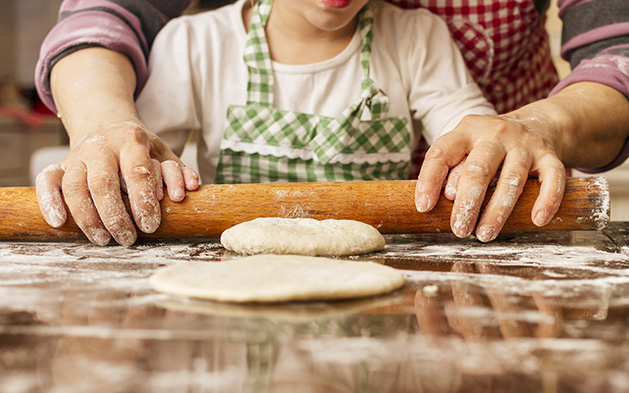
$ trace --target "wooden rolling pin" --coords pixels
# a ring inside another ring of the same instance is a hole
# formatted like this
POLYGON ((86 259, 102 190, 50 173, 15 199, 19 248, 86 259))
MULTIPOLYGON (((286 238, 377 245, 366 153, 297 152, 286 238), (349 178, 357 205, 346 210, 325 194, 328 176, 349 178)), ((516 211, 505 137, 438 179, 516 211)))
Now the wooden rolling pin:
MULTIPOLYGON (((139 238, 168 239, 200 238, 217 237, 226 229, 238 223, 260 217, 308 217, 318 219, 353 219, 367 223, 379 229, 383 233, 425 233, 450 232, 450 217, 453 203, 442 196, 435 208, 429 213, 416 212, 414 201, 415 181, 357 181, 351 182, 284 183, 225 185, 205 185, 195 192, 190 192, 182 203, 174 203, 166 196, 161 204, 162 222, 158 230, 152 234, 139 233, 139 238)), ((530 217, 532 207, 539 192, 540 183, 535 179, 528 180, 521 196, 506 224, 503 231, 600 230, 608 226, 610 203, 607 180, 600 177, 567 179, 564 199, 556 216, 547 226, 540 228, 533 224, 530 217)), ((0 188, 0 240, 29 240, 38 241, 86 239, 71 218, 61 229, 50 228, 42 217, 37 202, 34 188, 0 188)), ((485 199, 485 204, 495 189, 490 188, 485 199)))

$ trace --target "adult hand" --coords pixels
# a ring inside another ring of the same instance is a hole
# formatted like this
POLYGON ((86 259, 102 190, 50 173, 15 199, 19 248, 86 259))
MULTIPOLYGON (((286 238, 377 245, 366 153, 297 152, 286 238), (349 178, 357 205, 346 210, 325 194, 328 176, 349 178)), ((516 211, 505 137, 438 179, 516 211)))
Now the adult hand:
POLYGON ((88 136, 73 148, 63 161, 45 168, 36 178, 37 198, 45 220, 51 227, 60 227, 66 222, 67 214, 64 199, 74 220, 91 242, 101 245, 107 244, 112 236, 121 245, 132 245, 138 237, 133 222, 142 231, 150 234, 158 228, 161 216, 159 202, 164 196, 162 179, 166 186, 170 199, 176 202, 184 200, 186 190, 196 190, 199 182, 196 172, 184 166, 174 153, 155 135, 138 123, 115 124, 109 128, 88 136), (122 198, 121 189, 127 192, 133 219, 129 216, 122 198))
POLYGON ((159 200, 163 197, 162 178, 168 188, 169 197, 174 201, 182 201, 186 190, 195 190, 198 186, 198 174, 184 166, 171 150, 154 134, 147 130, 139 120, 134 101, 136 83, 134 67, 126 56, 104 48, 86 48, 60 59, 52 69, 50 85, 58 112, 69 135, 71 151, 61 163, 46 168, 36 179, 38 201, 45 219, 54 228, 64 224, 67 217, 62 194, 74 219, 90 241, 100 245, 108 244, 112 236, 119 244, 129 246, 138 238, 132 221, 145 233, 156 231, 160 221, 159 200), (128 214, 122 199, 121 189, 127 189, 133 219, 128 214))
POLYGON ((429 149, 422 167, 416 189, 416 206, 421 213, 434 208, 445 181, 444 197, 454 201, 451 224, 454 234, 460 237, 468 237, 477 227, 476 234, 478 239, 485 242, 495 239, 504 225, 520 195, 529 175, 539 176, 541 184, 540 193, 531 212, 532 222, 539 226, 546 225, 556 213, 563 196, 566 175, 564 167, 550 143, 525 122, 503 116, 466 116, 455 129, 438 139, 429 149), (480 210, 487 188, 497 175, 496 190, 482 214, 480 210))
POLYGON ((446 178, 445 197, 455 201, 451 221, 452 231, 459 237, 467 237, 476 229, 476 237, 482 241, 491 241, 498 235, 516 202, 528 176, 537 176, 542 184, 540 193, 531 211, 532 222, 539 226, 547 225, 556 213, 563 196, 565 181, 565 166, 569 168, 601 168, 610 169, 609 164, 617 165, 623 157, 619 155, 629 136, 629 100, 618 91, 608 86, 592 82, 580 82, 569 85, 552 97, 532 103, 512 112, 498 116, 468 116, 451 132, 438 139, 429 150, 420 173, 415 196, 417 210, 427 212, 435 206, 446 178), (487 187, 498 174, 497 189, 481 215, 480 209, 487 187))

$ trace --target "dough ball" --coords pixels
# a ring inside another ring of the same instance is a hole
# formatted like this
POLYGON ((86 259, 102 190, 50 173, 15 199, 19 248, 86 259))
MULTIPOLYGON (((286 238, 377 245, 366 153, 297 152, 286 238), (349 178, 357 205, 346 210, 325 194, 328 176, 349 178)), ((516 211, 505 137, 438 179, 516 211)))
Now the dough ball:
POLYGON ((318 220, 307 218, 260 218, 236 225, 223 232, 220 240, 224 247, 235 252, 246 255, 265 254, 290 254, 316 256, 337 256, 363 254, 383 249, 385 245, 385 240, 378 230, 367 224, 358 221, 329 219, 325 220, 318 220))

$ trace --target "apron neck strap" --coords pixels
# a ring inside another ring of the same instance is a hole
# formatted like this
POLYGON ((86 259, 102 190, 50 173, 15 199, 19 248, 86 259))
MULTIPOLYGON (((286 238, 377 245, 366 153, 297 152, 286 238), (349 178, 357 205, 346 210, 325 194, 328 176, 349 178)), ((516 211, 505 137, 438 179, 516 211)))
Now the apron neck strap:
MULTIPOLYGON (((249 77, 247 88, 248 92, 247 104, 256 104, 269 107, 273 105, 273 90, 274 80, 272 63, 265 33, 265 26, 268 20, 272 6, 272 0, 261 0, 254 7, 254 11, 251 18, 248 36, 243 57, 248 69, 249 77)), ((373 16, 368 4, 358 13, 358 26, 360 33, 362 45, 361 54, 361 64, 363 71, 363 79, 361 85, 361 98, 371 105, 372 99, 380 90, 376 87, 374 82, 369 75, 371 53, 373 16)))
POLYGON ((255 6, 250 22, 249 31, 243 57, 248 69, 247 104, 257 103, 263 106, 272 106, 273 100, 273 89, 274 81, 272 65, 270 54, 264 30, 266 24, 271 10, 272 4, 272 0, 264 0, 258 2, 255 6))

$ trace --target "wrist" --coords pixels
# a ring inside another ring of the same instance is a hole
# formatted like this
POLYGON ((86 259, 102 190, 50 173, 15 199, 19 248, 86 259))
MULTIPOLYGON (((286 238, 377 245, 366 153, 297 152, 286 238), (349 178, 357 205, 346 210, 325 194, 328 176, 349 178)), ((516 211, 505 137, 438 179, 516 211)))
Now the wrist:
POLYGON ((529 104, 501 116, 518 123, 524 127, 528 132, 538 135, 555 153, 560 160, 565 163, 567 151, 567 147, 573 145, 574 141, 570 139, 574 134, 573 129, 574 125, 573 123, 574 119, 570 114, 563 106, 559 105, 551 99, 544 99, 529 104))
POLYGON ((140 123, 134 102, 135 80, 134 70, 129 60, 123 55, 104 48, 87 48, 67 56, 58 62, 53 68, 51 74, 51 89, 58 111, 58 116, 62 121, 70 138, 71 146, 78 144, 87 137, 105 129, 128 123, 140 123))

